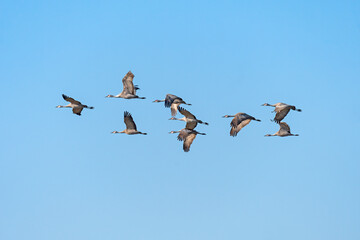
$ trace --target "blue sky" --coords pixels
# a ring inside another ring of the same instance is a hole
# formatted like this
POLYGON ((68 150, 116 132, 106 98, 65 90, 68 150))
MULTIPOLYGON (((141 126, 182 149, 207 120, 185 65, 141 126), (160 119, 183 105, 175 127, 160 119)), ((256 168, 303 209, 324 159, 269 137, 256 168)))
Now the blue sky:
POLYGON ((339 239, 356 240, 360 238, 359 136, 360 118, 359 102, 360 48, 360 3, 356 1, 79 1, 3 1, 0 5, 1 138, 0 143, 0 238, 5 240, 22 239, 51 240, 64 239, 190 240, 207 239, 298 240, 339 239), (156 99, 163 99, 167 93, 175 94, 194 105, 185 107, 200 119, 209 122, 209 126, 200 125, 197 129, 208 134, 196 138, 189 153, 184 153, 180 142, 169 131, 183 129, 183 122, 169 121, 170 111, 161 104, 151 103, 156 99), (273 117, 270 107, 260 107, 264 103, 286 102, 301 108, 303 112, 290 112, 285 120, 299 137, 266 138, 262 135, 277 132, 278 126, 269 120, 273 117), (121 79, 130 69, 135 75, 134 82, 140 86, 139 96, 146 96, 147 100, 106 99, 105 95, 118 93, 122 90, 121 79), (234 138, 229 136, 229 120, 220 116, 245 112, 263 121, 252 122, 234 138), (64 104, 62 92, 96 108, 92 110, 85 109, 80 118, 67 109, 56 109, 55 105, 64 104), (124 130, 123 115, 124 110, 131 112, 140 131, 148 132, 147 136, 112 135, 111 130, 124 130))

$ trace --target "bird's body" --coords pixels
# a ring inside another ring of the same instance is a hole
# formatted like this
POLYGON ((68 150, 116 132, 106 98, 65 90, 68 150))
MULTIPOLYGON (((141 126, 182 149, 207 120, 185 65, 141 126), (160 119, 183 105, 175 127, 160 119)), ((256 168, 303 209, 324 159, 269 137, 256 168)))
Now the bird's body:
POLYGON ((122 80, 123 86, 123 90, 120 94, 116 95, 108 95, 105 97, 112 98, 117 98, 132 99, 136 98, 141 99, 145 99, 145 97, 140 97, 137 95, 136 94, 136 90, 140 90, 139 89, 136 85, 134 86, 133 82, 134 74, 130 71, 129 71, 122 80))
POLYGON ((185 152, 189 152, 190 151, 190 147, 196 137, 197 134, 202 135, 206 135, 205 133, 201 133, 196 131, 197 130, 192 130, 184 128, 185 129, 183 129, 179 131, 172 131, 169 133, 179 133, 177 138, 179 141, 183 141, 183 149, 185 152))
POLYGON ((126 126, 126 129, 120 132, 116 131, 111 132, 114 133, 124 133, 129 135, 133 135, 138 134, 147 135, 147 133, 143 133, 137 130, 136 124, 135 123, 130 113, 126 111, 124 113, 124 122, 126 126))
POLYGON ((67 96, 64 94, 62 94, 62 96, 64 100, 69 102, 69 104, 64 106, 60 105, 57 106, 57 108, 72 108, 73 113, 80 116, 83 109, 86 108, 90 109, 94 109, 94 107, 88 107, 87 105, 81 104, 82 103, 72 98, 67 96))
POLYGON ((208 125, 208 123, 197 119, 196 118, 194 115, 185 109, 180 107, 178 107, 179 112, 185 117, 181 118, 177 118, 173 117, 168 120, 176 120, 185 121, 186 123, 186 129, 192 130, 196 127, 198 123, 208 125))
POLYGON ((167 94, 164 100, 156 100, 152 102, 164 102, 165 107, 171 109, 171 114, 172 116, 176 116, 178 109, 178 107, 180 104, 191 105, 191 104, 186 103, 182 98, 178 97, 175 95, 171 94, 167 94))
POLYGON ((303 111, 301 109, 297 109, 295 106, 286 104, 284 103, 277 103, 272 105, 267 103, 266 103, 261 106, 271 106, 276 108, 274 110, 276 113, 275 117, 273 121, 277 122, 275 123, 280 123, 286 116, 289 112, 290 110, 294 110, 299 112, 303 111))
POLYGON ((261 120, 256 119, 253 117, 245 113, 241 113, 241 112, 234 115, 226 115, 222 117, 227 118, 234 117, 230 124, 231 125, 230 136, 231 136, 235 137, 242 128, 249 124, 251 120, 259 121, 260 122, 261 120))
POLYGON ((300 136, 297 134, 292 134, 290 130, 290 128, 287 123, 283 122, 281 122, 279 123, 280 127, 279 131, 278 131, 274 134, 268 134, 264 136, 278 136, 282 137, 291 136, 300 136))

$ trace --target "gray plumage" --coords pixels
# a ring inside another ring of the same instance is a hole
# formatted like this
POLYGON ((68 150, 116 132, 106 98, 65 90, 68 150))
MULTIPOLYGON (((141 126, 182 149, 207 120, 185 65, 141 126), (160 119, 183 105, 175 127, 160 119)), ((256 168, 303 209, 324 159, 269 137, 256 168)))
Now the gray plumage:
POLYGON ((260 122, 261 120, 255 118, 245 113, 241 113, 241 112, 234 115, 226 115, 222 117, 227 118, 234 117, 230 124, 231 128, 230 132, 230 136, 231 136, 235 137, 242 128, 249 124, 251 120, 258 121, 260 122))
POLYGON ((282 137, 291 136, 300 136, 297 134, 292 134, 290 130, 290 128, 287 123, 284 122, 280 122, 279 124, 280 128, 279 131, 278 131, 274 134, 268 134, 264 136, 278 136, 282 137))
POLYGON ((122 80, 123 85, 123 89, 121 93, 117 95, 108 95, 105 97, 112 98, 117 98, 132 99, 136 98, 141 99, 145 99, 145 97, 140 97, 137 95, 136 94, 136 90, 140 90, 138 86, 133 84, 134 75, 130 70, 124 77, 122 80))
POLYGON ((88 106, 81 103, 81 102, 74 99, 64 94, 62 94, 63 99, 68 102, 69 102, 69 104, 65 106, 59 105, 58 104, 57 108, 72 108, 73 113, 79 116, 80 116, 83 109, 86 108, 90 109, 94 109, 94 107, 88 107, 88 106))
POLYGON ((261 105, 264 106, 270 106, 275 107, 274 112, 276 112, 276 114, 273 120, 274 121, 277 123, 279 123, 286 117, 290 110, 294 110, 299 112, 303 111, 301 109, 297 109, 295 106, 286 104, 285 103, 281 103, 271 104, 265 103, 261 105))
POLYGON ((181 118, 177 118, 173 117, 168 120, 176 120, 185 121, 186 123, 186 129, 192 130, 196 127, 198 123, 208 125, 208 123, 197 119, 194 115, 187 110, 181 107, 178 107, 179 112, 185 117, 181 118))
POLYGON ((196 131, 197 130, 192 130, 184 128, 185 129, 183 129, 179 131, 172 131, 169 133, 179 133, 177 138, 179 141, 183 141, 183 149, 185 152, 189 152, 190 151, 190 147, 196 137, 197 134, 202 135, 206 135, 205 133, 201 133, 196 131))
POLYGON ((186 103, 183 99, 175 95, 171 94, 167 94, 164 100, 155 100, 152 102, 164 102, 165 107, 171 109, 171 114, 172 116, 176 116, 178 108, 178 107, 180 104, 191 105, 191 104, 186 103))

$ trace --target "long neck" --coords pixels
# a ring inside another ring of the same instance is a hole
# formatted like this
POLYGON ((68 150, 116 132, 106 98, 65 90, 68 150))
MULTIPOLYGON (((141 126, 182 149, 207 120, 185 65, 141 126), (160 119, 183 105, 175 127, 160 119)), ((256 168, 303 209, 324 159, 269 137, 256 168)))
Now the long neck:
POLYGON ((165 100, 156 100, 153 102, 165 102, 165 100))
POLYGON ((67 105, 66 106, 58 105, 57 108, 71 108, 71 106, 67 105))
POLYGON ((264 136, 277 136, 277 133, 273 134, 268 134, 264 136))
POLYGON ((181 118, 177 118, 173 117, 168 120, 173 120, 186 121, 185 118, 186 117, 181 118))

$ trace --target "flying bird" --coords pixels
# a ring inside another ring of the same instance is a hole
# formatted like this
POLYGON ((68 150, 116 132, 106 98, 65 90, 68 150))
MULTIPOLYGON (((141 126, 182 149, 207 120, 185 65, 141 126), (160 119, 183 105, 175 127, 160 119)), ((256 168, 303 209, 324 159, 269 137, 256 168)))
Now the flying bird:
POLYGON ((186 123, 186 129, 192 130, 196 127, 198 123, 208 125, 210 125, 206 122, 204 122, 200 120, 196 119, 196 117, 191 113, 187 110, 181 107, 178 107, 179 112, 185 117, 181 118, 177 118, 173 117, 168 120, 176 120, 185 121, 186 123))
POLYGON ((207 135, 205 133, 201 133, 196 131, 197 130, 192 130, 184 128, 185 129, 183 129, 179 131, 174 131, 168 132, 172 134, 175 133, 179 133, 177 138, 179 141, 183 141, 183 148, 184 152, 188 152, 190 151, 190 147, 196 137, 197 134, 203 135, 207 135))
POLYGON ((303 111, 301 109, 297 109, 295 106, 286 104, 284 103, 277 103, 272 105, 267 103, 262 104, 262 106, 270 106, 275 107, 274 113, 275 111, 276 113, 275 117, 273 121, 277 122, 275 123, 280 123, 286 116, 289 112, 290 110, 294 110, 299 112, 303 111))
POLYGON ((139 89, 137 85, 134 86, 133 82, 134 74, 130 71, 129 71, 122 80, 123 85, 123 89, 121 93, 117 95, 109 95, 105 96, 108 98, 112 97, 113 98, 117 98, 132 99, 136 98, 141 99, 145 99, 145 97, 140 97, 137 95, 136 94, 136 90, 140 90, 139 89))
POLYGON ((235 137, 242 128, 249 124, 251 120, 259 121, 260 122, 261 120, 255 118, 245 113, 241 113, 241 112, 234 115, 226 115, 222 117, 225 118, 229 118, 234 117, 230 124, 231 125, 230 136, 231 136, 235 137))
POLYGON ((72 98, 67 96, 64 94, 62 94, 62 96, 65 101, 69 102, 69 104, 65 106, 59 105, 55 108, 72 108, 73 113, 80 116, 83 109, 83 108, 94 109, 94 107, 89 107, 86 105, 80 104, 82 103, 72 98))
POLYGON ((147 135, 147 133, 143 133, 139 131, 137 131, 137 128, 135 123, 130 113, 126 111, 124 113, 124 122, 126 126, 126 129, 120 132, 116 131, 111 132, 114 133, 125 133, 129 135, 139 134, 146 135, 147 135))
POLYGON ((267 134, 264 136, 278 136, 282 137, 291 136, 300 136, 297 134, 293 134, 290 132, 290 128, 287 123, 283 122, 281 122, 279 123, 280 127, 279 131, 278 131, 274 134, 267 134))
POLYGON ((186 103, 183 99, 175 95, 171 94, 167 94, 165 99, 163 100, 156 100, 152 102, 165 102, 164 104, 166 108, 170 108, 171 110, 171 114, 172 116, 176 116, 178 108, 178 107, 180 104, 191 105, 191 104, 186 103))

